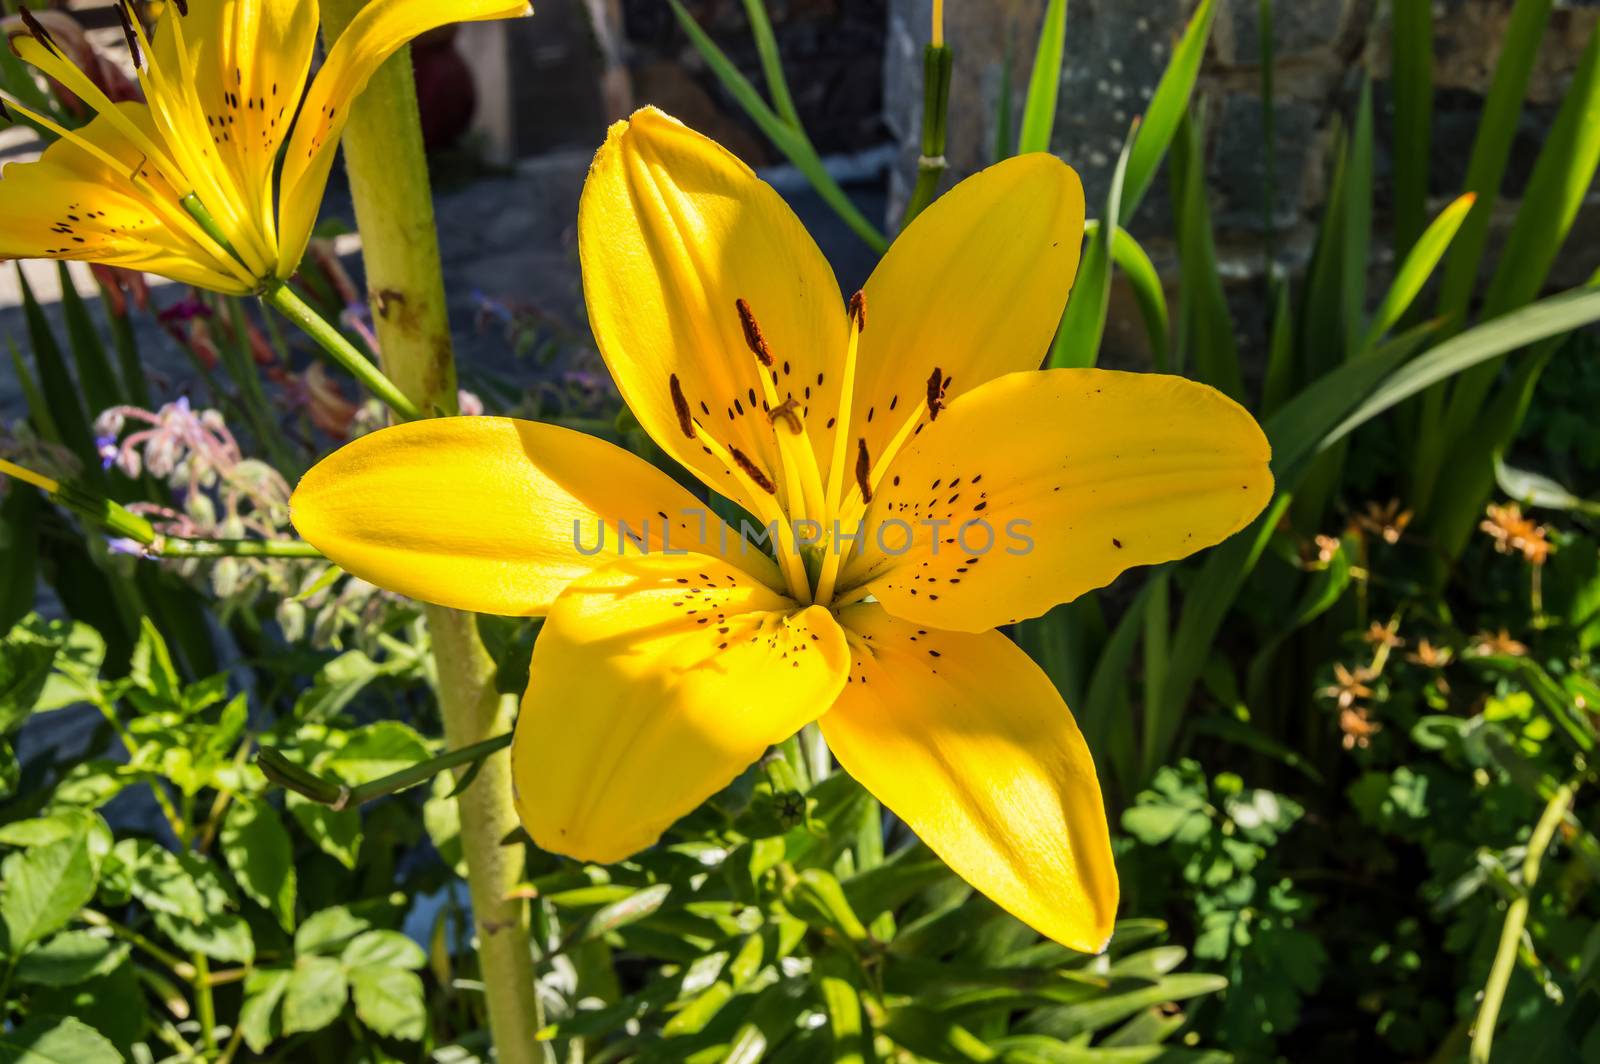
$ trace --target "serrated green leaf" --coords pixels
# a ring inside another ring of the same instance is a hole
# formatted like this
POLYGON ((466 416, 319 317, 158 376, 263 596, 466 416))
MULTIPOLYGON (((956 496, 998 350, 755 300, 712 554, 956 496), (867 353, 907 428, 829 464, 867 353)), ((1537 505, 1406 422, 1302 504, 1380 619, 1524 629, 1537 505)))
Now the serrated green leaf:
POLYGON ((347 968, 380 967, 416 970, 425 966, 427 959, 422 947, 402 933, 388 930, 369 930, 352 939, 341 955, 342 962, 347 968))
POLYGON ((128 946, 103 935, 81 930, 62 932, 30 949, 17 964, 15 976, 20 983, 57 987, 71 986, 107 974, 121 964, 128 954, 128 946))
POLYGON ((423 983, 416 973, 402 968, 363 967, 350 970, 349 983, 357 1014, 363 1023, 382 1036, 414 1041, 421 1039, 426 1030, 427 1012, 425 1004, 423 983))
POLYGON ((282 1034, 280 1006, 292 976, 292 970, 284 968, 255 969, 246 978, 244 990, 245 998, 240 1010, 239 1025, 244 1040, 255 1053, 260 1054, 282 1034))
POLYGON ((300 955, 314 954, 339 955, 357 938, 371 929, 371 921, 357 915, 345 906, 335 906, 318 911, 302 921, 295 935, 295 952, 300 955))
POLYGON ((292 842, 275 810, 262 798, 241 795, 235 798, 225 817, 220 837, 223 854, 241 890, 271 913, 286 930, 293 931, 296 882, 292 842))
POLYGON ((125 1059, 115 1046, 94 1028, 76 1019, 40 1016, 33 1018, 10 1030, 0 1030, 0 1064, 119 1064, 125 1059))
POLYGON ((322 1029, 335 1021, 343 1009, 349 992, 349 986, 344 968, 338 960, 328 957, 302 955, 297 959, 284 992, 282 1004, 282 1028, 285 1035, 322 1029))
POLYGON ((90 850, 88 831, 8 855, 0 866, 0 916, 5 932, 4 953, 18 958, 27 947, 60 929, 93 897, 97 878, 90 850))

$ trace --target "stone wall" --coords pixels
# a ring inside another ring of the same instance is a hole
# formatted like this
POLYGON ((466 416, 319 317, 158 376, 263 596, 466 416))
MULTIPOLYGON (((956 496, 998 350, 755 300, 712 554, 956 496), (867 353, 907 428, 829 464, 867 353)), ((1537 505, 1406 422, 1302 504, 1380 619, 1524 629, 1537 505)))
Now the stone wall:
MULTIPOLYGON (((1388 0, 1278 0, 1274 5, 1275 192, 1271 208, 1280 247, 1290 262, 1305 255, 1324 193, 1336 121, 1348 120, 1365 70, 1375 77, 1378 154, 1375 167, 1379 226, 1388 194, 1390 125, 1388 0)), ((1071 0, 1068 9, 1067 46, 1052 146, 1083 174, 1092 215, 1096 212, 1130 121, 1146 103, 1197 0, 1071 0)), ((1267 226, 1259 0, 1222 0, 1197 91, 1204 105, 1211 204, 1226 265, 1235 276, 1260 272, 1262 232, 1267 226)), ((956 176, 979 168, 992 158, 998 104, 1010 62, 1014 116, 1019 114, 1046 0, 946 3, 946 37, 955 50, 949 155, 956 176)), ((1430 192, 1441 201, 1459 192, 1474 132, 1511 7, 1509 0, 1435 0, 1435 105, 1430 192)), ((1600 10, 1593 0, 1556 0, 1505 186, 1511 210, 1600 10)), ((885 60, 885 112, 905 156, 891 201, 902 202, 920 131, 922 49, 928 39, 931 0, 891 0, 885 60)), ((1166 208, 1164 181, 1158 183, 1135 225, 1160 260, 1166 208)))

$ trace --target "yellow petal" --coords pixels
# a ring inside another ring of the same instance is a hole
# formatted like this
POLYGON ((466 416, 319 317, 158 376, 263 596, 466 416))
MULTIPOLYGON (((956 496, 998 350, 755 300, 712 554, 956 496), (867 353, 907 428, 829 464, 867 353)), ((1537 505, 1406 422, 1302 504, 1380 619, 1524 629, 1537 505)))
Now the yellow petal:
POLYGON ((722 444, 736 446, 777 482, 780 470, 773 427, 764 410, 760 368, 747 343, 735 301, 746 300, 771 350, 777 400, 793 399, 818 451, 818 468, 827 469, 827 422, 836 415, 847 332, 843 302, 832 270, 798 219, 780 196, 726 149, 651 107, 612 127, 592 166, 579 207, 579 238, 586 302, 594 335, 625 401, 661 447, 723 495, 745 501, 733 475, 682 432, 669 383, 676 375, 691 414, 722 444))
POLYGON ((278 152, 287 137, 311 63, 319 20, 318 0, 209 0, 192 4, 188 16, 180 16, 174 7, 157 26, 155 49, 164 75, 170 79, 176 73, 174 32, 180 20, 194 74, 193 86, 208 137, 233 178, 251 226, 266 249, 277 245, 273 200, 273 178, 278 152))
POLYGON ((830 613, 816 606, 802 608, 719 559, 693 556, 621 559, 577 581, 558 599, 538 635, 512 751, 515 801, 532 840, 547 850, 597 862, 619 861, 650 845, 675 821, 727 784, 774 743, 785 739, 828 707, 843 686, 850 656, 843 634, 830 613))
POLYGON ((650 464, 607 442, 557 426, 505 418, 461 417, 402 424, 358 439, 323 460, 303 477, 291 500, 292 519, 298 532, 339 565, 371 583, 418 599, 477 612, 532 616, 545 612, 568 583, 626 551, 723 553, 767 581, 782 584, 772 564, 752 547, 745 550, 695 498, 650 464))
POLYGON ((1039 367, 1057 326, 1076 273, 1084 224, 1084 195, 1077 173, 1050 154, 1036 153, 1012 158, 969 177, 938 199, 897 238, 865 286, 867 326, 862 335, 848 441, 864 439, 873 460, 917 412, 935 368, 949 381, 944 396, 948 400, 1002 374, 1039 367))
POLYGON ((148 195, 128 177, 137 170, 144 155, 125 132, 148 118, 142 104, 123 103, 52 144, 37 161, 9 164, 0 175, 0 190, 7 207, 0 215, 0 258, 50 258, 87 261, 156 273, 186 283, 233 294, 244 294, 252 288, 236 264, 224 258, 182 213, 159 172, 147 174, 148 195))
POLYGON ((280 219, 281 256, 278 275, 286 280, 298 264, 312 232, 328 175, 351 104, 383 62, 418 35, 447 24, 515 17, 532 11, 526 0, 369 0, 334 43, 306 94, 285 155, 281 178, 280 219))
POLYGON ((902 820, 958 874, 1014 915, 1048 937, 1078 951, 1099 952, 1109 938, 1118 902, 1118 884, 1104 808, 1093 761, 1073 718, 1049 679, 1023 652, 999 633, 966 634, 924 629, 892 617, 875 604, 842 610, 855 661, 843 693, 820 725, 838 762, 902 820))
POLYGON ((1269 443, 1249 413, 1217 390, 1179 377, 1086 369, 1065 369, 1008 374, 955 401, 896 461, 868 512, 867 550, 850 562, 842 586, 864 584, 893 614, 922 623, 971 633, 1032 616, 1108 583, 1126 568, 1174 560, 1219 542, 1245 526, 1262 510, 1272 493, 1269 443))

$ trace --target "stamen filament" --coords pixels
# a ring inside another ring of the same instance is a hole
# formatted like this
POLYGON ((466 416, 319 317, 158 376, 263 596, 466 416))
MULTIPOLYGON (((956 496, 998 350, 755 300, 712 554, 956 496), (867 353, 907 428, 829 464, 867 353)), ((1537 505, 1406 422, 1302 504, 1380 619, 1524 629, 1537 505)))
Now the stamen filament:
MULTIPOLYGON (((825 497, 824 520, 834 519, 839 513, 845 473, 846 458, 851 422, 852 393, 856 377, 859 340, 865 324, 865 297, 858 291, 849 302, 850 328, 844 367, 830 468, 825 497)), ((816 601, 825 605, 829 603, 835 587, 843 553, 838 544, 830 535, 817 585, 816 601)))
POLYGON ((798 415, 794 413, 792 400, 779 403, 772 367, 776 361, 748 302, 741 298, 735 301, 747 344, 758 363, 756 373, 761 382, 762 394, 773 429, 779 457, 782 488, 789 515, 811 516, 811 502, 821 503, 820 495, 807 495, 815 490, 811 484, 820 482, 809 438, 804 432, 798 415), (785 416, 786 427, 797 430, 787 433, 778 430, 776 420, 785 416))
MULTIPOLYGON (((800 558, 785 541, 786 519, 769 482, 765 487, 751 476, 730 450, 717 441, 696 418, 690 420, 695 440, 700 443, 726 468, 744 483, 745 493, 755 510, 758 518, 777 529, 774 546, 778 561, 790 586, 791 594, 802 605, 811 605, 810 585, 800 558)), ((750 459, 740 454, 748 464, 750 459)))
MULTIPOLYGON (((927 410, 926 399, 920 401, 873 464, 868 482, 875 493, 877 485, 881 484, 893 460, 912 437, 927 410)), ((850 493, 841 505, 841 519, 843 523, 852 525, 864 516, 870 497, 864 499, 858 487, 852 487, 850 493)))

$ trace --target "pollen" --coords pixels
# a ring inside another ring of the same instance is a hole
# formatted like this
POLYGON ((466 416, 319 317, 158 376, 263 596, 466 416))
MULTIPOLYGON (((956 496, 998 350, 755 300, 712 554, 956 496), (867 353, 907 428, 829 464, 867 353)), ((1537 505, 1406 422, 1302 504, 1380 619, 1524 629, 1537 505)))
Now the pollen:
POLYGON ((764 366, 771 367, 775 361, 759 324, 755 318, 748 302, 740 297, 735 304, 741 323, 746 343, 752 352, 764 366))
POLYGON ((926 400, 929 413, 929 421, 936 420, 939 412, 944 408, 946 391, 949 382, 949 378, 944 377, 940 368, 935 367, 929 377, 927 383, 926 400))
POLYGON ((863 291, 858 290, 851 296, 848 306, 848 313, 858 331, 864 332, 866 325, 866 301, 863 291))
POLYGON ((694 439, 695 433, 690 408, 681 386, 678 376, 674 374, 669 377, 669 388, 673 405, 681 430, 687 438, 694 439))
POLYGON ((776 486, 769 476, 744 453, 736 447, 729 446, 729 451, 733 459, 740 468, 756 485, 769 494, 776 495, 777 491, 776 486))
POLYGON ((856 480, 861 492, 863 501, 870 503, 872 498, 872 492, 870 483, 871 463, 867 444, 865 438, 858 438, 858 447, 855 468, 856 480))

